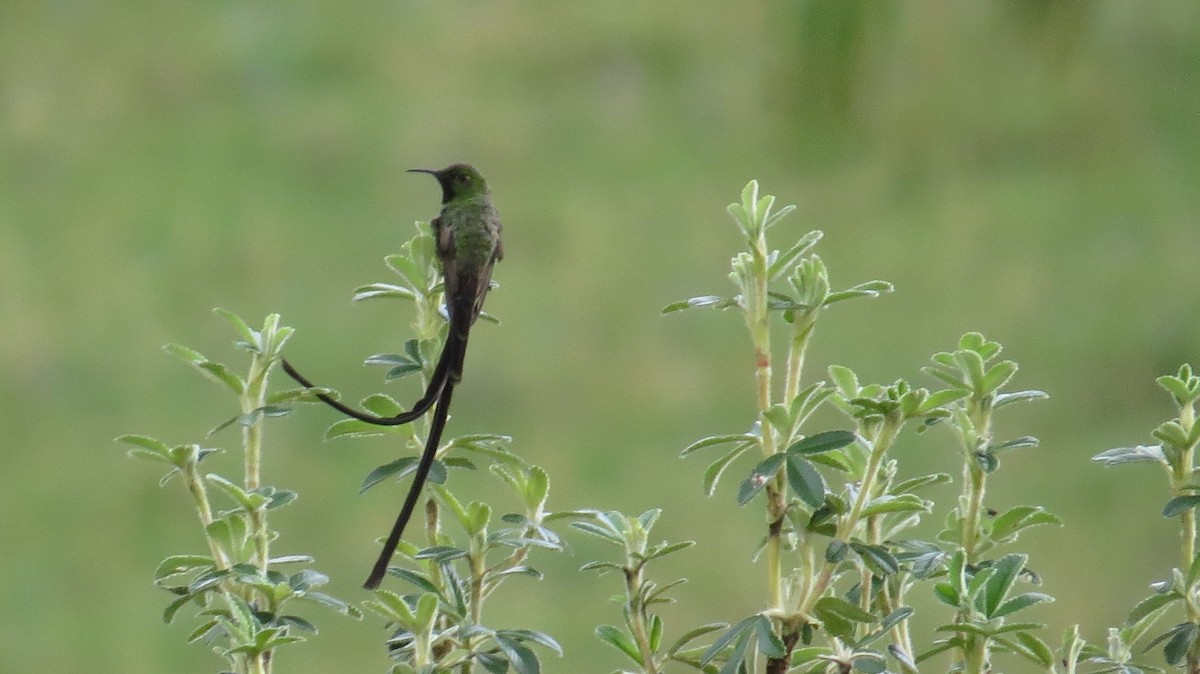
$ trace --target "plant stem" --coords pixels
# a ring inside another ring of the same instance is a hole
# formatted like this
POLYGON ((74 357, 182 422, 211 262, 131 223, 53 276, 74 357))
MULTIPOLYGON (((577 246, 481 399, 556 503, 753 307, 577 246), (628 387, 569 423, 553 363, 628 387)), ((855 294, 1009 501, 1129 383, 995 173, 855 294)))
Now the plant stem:
POLYGON ((629 559, 624 570, 626 582, 626 612, 628 616, 630 630, 637 644, 642 661, 643 670, 644 674, 657 674, 658 670, 653 651, 650 643, 646 621, 645 606, 641 604, 639 598, 642 593, 642 564, 635 560, 629 559))
POLYGON ((798 312, 794 315, 795 327, 789 347, 785 382, 784 401, 790 403, 799 393, 802 373, 805 361, 806 352, 815 324, 817 315, 815 310, 798 312))
MULTIPOLYGON (((963 455, 963 492, 960 502, 962 513, 960 539, 965 563, 970 566, 978 563, 979 547, 979 526, 984 508, 983 501, 986 490, 987 474, 977 458, 979 451, 989 446, 991 439, 991 415, 990 400, 976 397, 971 400, 967 411, 971 432, 961 431, 963 455)), ((988 655, 988 638, 980 636, 970 636, 962 648, 964 674, 983 674, 987 671, 988 655)), ((955 623, 962 624, 970 622, 967 610, 959 610, 955 617, 955 623)))
MULTIPOLYGON (((776 453, 775 433, 763 414, 772 406, 772 371, 768 303, 768 271, 765 235, 761 230, 751 242, 751 253, 754 261, 753 268, 752 291, 748 293, 748 304, 745 308, 745 321, 750 332, 755 354, 756 405, 759 419, 762 451, 764 457, 769 457, 776 453)), ((773 610, 783 607, 782 574, 782 545, 780 533, 785 510, 784 481, 778 476, 766 487, 768 537, 766 545, 766 556, 768 591, 768 604, 773 610)))
POLYGON ((229 568, 230 562, 224 551, 217 544, 215 540, 207 535, 207 531, 213 520, 210 504, 207 495, 207 491, 196 469, 197 465, 194 456, 188 462, 183 474, 188 489, 196 504, 197 516, 205 532, 205 538, 213 557, 216 568, 224 570, 229 568))
MULTIPOLYGON (((244 487, 249 490, 261 487, 261 426, 259 422, 251 425, 242 427, 244 456, 244 487)), ((243 414, 248 414, 265 405, 266 372, 261 362, 263 356, 256 352, 252 359, 249 375, 244 392, 240 397, 241 410, 243 414)))
MULTIPOLYGON (((272 362, 264 353, 255 352, 252 358, 245 389, 240 399, 242 413, 247 414, 266 406, 267 375, 272 362)), ((262 429, 263 419, 259 418, 255 423, 243 427, 244 487, 247 491, 261 488, 262 444, 262 429)), ((251 533, 255 547, 255 563, 264 575, 269 570, 269 555, 270 533, 267 525, 266 506, 262 505, 248 512, 251 533)), ((251 674, 269 674, 271 667, 271 652, 267 651, 249 659, 247 671, 251 674)), ((244 599, 253 606, 259 602, 252 594, 248 592, 244 599)), ((260 610, 276 610, 276 606, 259 606, 260 610)))
MULTIPOLYGON (((870 495, 874 490, 879 471, 886 453, 896 439, 903 422, 887 419, 882 424, 872 444, 871 454, 852 508, 840 522, 834 539, 844 542, 848 542, 857 526, 870 495)), ((837 563, 826 561, 816 582, 806 593, 800 611, 807 614, 829 586, 837 563)))
MULTIPOLYGON (((484 583, 486 579, 485 556, 486 546, 477 546, 472 542, 472 550, 468 559, 471 572, 469 607, 469 620, 471 625, 478 626, 482 624, 482 609, 485 593, 484 583)), ((461 671, 465 674, 472 672, 474 661, 469 658, 463 662, 461 671)), ((472 651, 470 640, 465 645, 468 651, 472 651)))
MULTIPOLYGON (((905 604, 903 598, 907 574, 902 572, 884 580, 884 590, 879 594, 881 611, 885 615, 889 615, 905 604)), ((891 628, 892 643, 910 659, 914 656, 908 620, 902 620, 891 628)), ((899 660, 902 670, 906 674, 916 674, 916 670, 903 661, 899 660)))
MULTIPOLYGON (((1195 560, 1197 538, 1195 509, 1189 508, 1180 513, 1180 535, 1181 569, 1190 569, 1195 560)), ((1172 492, 1175 497, 1182 496, 1192 493, 1188 488, 1192 483, 1196 447, 1194 443, 1182 448, 1172 474, 1172 492)), ((1186 435, 1190 436, 1196 422, 1195 411, 1192 403, 1180 404, 1178 421, 1186 435)), ((1195 589, 1194 585, 1188 588, 1186 607, 1188 621, 1194 624, 1200 622, 1200 607, 1197 606, 1195 589)), ((1186 656, 1186 666, 1189 674, 1200 674, 1200 651, 1194 643, 1188 650, 1186 656)))
POLYGON ((844 542, 848 541, 854 528, 858 525, 862 512, 871 496, 874 490, 879 471, 887 451, 894 442, 903 422, 897 422, 887 419, 881 425, 873 443, 867 466, 854 502, 850 511, 839 525, 836 538, 844 542))
POLYGON ((986 488, 986 473, 969 455, 965 460, 963 469, 965 510, 962 522, 962 544, 965 560, 968 565, 977 564, 978 531, 980 518, 983 508, 983 500, 986 488))
POLYGON ((983 501, 986 489, 986 472, 976 459, 976 452, 987 447, 991 441, 991 411, 989 402, 976 399, 971 402, 969 416, 973 427, 975 440, 974 445, 964 436, 963 444, 964 456, 964 466, 963 470, 965 510, 963 514, 961 541, 967 565, 977 564, 979 526, 983 509, 983 501))
MULTIPOLYGON (((261 487, 262 441, 262 418, 253 424, 243 427, 244 487, 247 491, 261 487)), ((267 373, 272 362, 262 354, 256 352, 252 358, 249 374, 244 392, 240 397, 240 404, 243 415, 266 406, 267 373)), ((268 569, 270 536, 266 520, 265 505, 248 512, 253 539, 255 543, 255 562, 259 569, 265 573, 268 569)))
POLYGON ((965 650, 964 657, 964 674, 985 674, 987 671, 986 667, 987 655, 986 640, 980 637, 971 637, 968 641, 968 645, 965 650))

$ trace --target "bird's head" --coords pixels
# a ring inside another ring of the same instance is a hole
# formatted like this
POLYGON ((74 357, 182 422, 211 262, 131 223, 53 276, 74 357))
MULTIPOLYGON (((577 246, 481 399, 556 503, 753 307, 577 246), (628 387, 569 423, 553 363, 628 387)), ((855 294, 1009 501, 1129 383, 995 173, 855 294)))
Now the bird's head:
POLYGON ((410 169, 409 172, 427 173, 434 176, 438 180, 443 192, 442 204, 446 204, 457 198, 469 197, 489 193, 489 188, 485 179, 475 168, 467 164, 458 163, 440 170, 420 169, 410 169))

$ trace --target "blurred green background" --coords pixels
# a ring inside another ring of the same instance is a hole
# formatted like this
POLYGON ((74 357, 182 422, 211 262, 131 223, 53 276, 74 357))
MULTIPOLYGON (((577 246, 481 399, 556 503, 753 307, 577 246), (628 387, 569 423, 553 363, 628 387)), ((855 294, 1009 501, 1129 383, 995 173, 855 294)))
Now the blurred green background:
MULTIPOLYGON (((1200 6, 1193 2, 799 2, 721 3, 250 2, 166 3, 7 0, 0 8, 0 508, 0 672, 173 672, 218 670, 219 662, 202 647, 182 644, 190 623, 161 624, 166 595, 149 584, 157 560, 203 546, 181 486, 158 489, 156 469, 127 459, 111 438, 131 431, 191 443, 231 412, 232 401, 159 348, 180 341, 241 369, 244 360, 212 306, 230 307, 254 323, 273 310, 298 330, 288 353, 353 400, 380 389, 379 372, 358 367, 363 356, 399 347, 411 316, 397 303, 350 304, 353 287, 388 277, 380 261, 437 209, 436 185, 401 170, 469 160, 489 177, 505 222, 506 253, 488 306, 505 324, 479 328, 450 430, 511 433, 519 452, 550 470, 557 508, 665 509, 659 534, 699 542, 660 571, 693 578, 666 614, 668 629, 745 615, 762 607, 761 567, 748 561, 761 532, 760 511, 735 508, 733 484, 706 500, 699 487, 704 461, 678 461, 678 450, 701 435, 742 431, 752 420, 752 359, 738 315, 701 312, 659 317, 662 305, 689 295, 728 292, 727 263, 740 241, 724 210, 751 177, 799 211, 773 231, 778 247, 814 227, 828 234, 819 249, 839 288, 878 277, 896 283, 894 296, 837 306, 819 325, 808 379, 834 362, 853 366, 865 380, 932 383, 918 368, 969 329, 999 340, 1022 366, 1016 386, 1048 390, 1053 399, 1000 417, 999 434, 1040 436, 1043 448, 1007 458, 989 496, 993 507, 1041 503, 1067 520, 1063 530, 1035 530, 1020 541, 1058 602, 1040 609, 1050 642, 1071 622, 1098 640, 1175 560, 1173 524, 1157 514, 1167 496, 1153 467, 1102 470, 1087 459, 1100 450, 1139 443, 1172 409, 1152 378, 1200 356, 1200 6)), ((395 455, 386 440, 321 443, 329 411, 308 407, 269 426, 267 481, 300 491, 300 500, 276 514, 279 553, 314 553, 338 595, 353 599, 401 497, 398 486, 355 495, 363 473, 395 455)), ((547 629, 569 649, 548 671, 611 671, 620 661, 590 636, 595 624, 620 621, 616 581, 574 571, 606 549, 572 535, 573 555, 541 559, 544 582, 516 581, 488 610, 493 624, 547 629)), ((311 611, 323 634, 279 658, 278 672, 382 672, 381 625, 311 611)), ((947 437, 905 435, 897 451, 909 471, 958 469, 947 437)), ((213 467, 235 475, 235 455, 225 454, 213 467)), ((211 441, 233 449, 235 433, 211 441)), ((932 494, 948 506, 953 487, 932 494)))

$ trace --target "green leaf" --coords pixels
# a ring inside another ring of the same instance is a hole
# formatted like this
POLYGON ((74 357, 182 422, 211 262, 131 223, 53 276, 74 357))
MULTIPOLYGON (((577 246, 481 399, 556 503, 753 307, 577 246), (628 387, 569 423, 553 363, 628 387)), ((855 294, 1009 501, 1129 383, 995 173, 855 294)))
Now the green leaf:
POLYGON ((789 485, 802 501, 813 508, 820 507, 824 502, 827 487, 823 478, 810 462, 795 454, 788 454, 787 459, 787 477, 789 485))
POLYGON ((128 434, 116 437, 115 442, 131 445, 136 448, 128 451, 129 456, 162 461, 174 465, 170 448, 165 442, 147 436, 132 434, 128 434))
POLYGON ((1172 635, 1164 647, 1163 651, 1166 661, 1173 666, 1177 665, 1183 661, 1186 655, 1196 640, 1198 632, 1197 625, 1189 622, 1181 624, 1168 633, 1172 635))
POLYGON ((869 502, 860 514, 863 518, 884 513, 903 512, 927 512, 931 510, 932 504, 912 494, 893 495, 885 494, 869 502))
POLYGON ((859 284, 846 290, 830 293, 825 300, 822 306, 827 306, 848 299, 859 297, 865 297, 874 298, 883 293, 889 293, 894 291, 894 286, 889 282, 879 280, 875 280, 859 284))
POLYGON ((206 437, 211 437, 221 430, 235 423, 243 427, 250 427, 256 425, 263 417, 280 417, 288 415, 292 412, 292 408, 269 405, 257 408, 249 412, 234 417, 223 422, 216 427, 209 431, 206 437))
POLYGON ((1169 500, 1163 509, 1162 513, 1164 517, 1174 517, 1200 505, 1200 495, 1196 494, 1191 495, 1177 496, 1169 500))
POLYGON ((204 638, 216 628, 220 625, 220 621, 213 619, 203 623, 186 636, 186 643, 194 643, 204 638))
POLYGON ((624 567, 617 563, 601 561, 592 561, 586 563, 580 567, 580 571, 584 571, 597 570, 602 574, 609 571, 622 570, 624 567))
POLYGON ((649 642, 651 652, 657 652, 661 644, 661 639, 663 628, 663 624, 661 618, 655 614, 650 615, 650 627, 649 642))
MULTIPOLYGON (((701 666, 706 665, 736 639, 741 639, 743 643, 741 651, 744 652, 744 641, 755 627, 756 620, 760 616, 756 614, 741 620, 715 641, 704 653, 700 661, 701 666)), ((735 646, 735 653, 739 650, 735 646)))
POLYGON ((495 634, 521 642, 531 642, 542 646, 552 651, 561 657, 564 652, 562 647, 557 641, 547 634, 539 631, 523 629, 506 629, 502 630, 497 630, 495 634))
POLYGON ((852 664, 854 669, 867 674, 879 674, 886 671, 886 660, 882 655, 869 652, 856 654, 852 658, 852 664))
POLYGON ((765 195, 759 199, 751 212, 755 222, 760 227, 764 226, 768 218, 775 199, 775 195, 765 195))
POLYGON ((993 454, 1018 448, 1035 447, 1039 445, 1039 441, 1036 437, 1028 436, 1024 436, 998 444, 989 446, 986 451, 993 454))
POLYGON ((872 623, 874 618, 871 614, 865 611, 858 606, 838 597, 826 596, 818 600, 814 606, 818 614, 830 614, 839 616, 854 622, 865 623, 872 623))
POLYGON ((1018 402, 1030 402, 1049 398, 1048 394, 1039 390, 1029 390, 1009 393, 1003 393, 995 395, 992 405, 993 409, 997 409, 1006 405, 1018 402))
POLYGON ((693 443, 685 448, 680 453, 680 458, 684 458, 697 450, 708 447, 737 442, 742 443, 757 443, 759 439, 755 435, 743 433, 741 434, 732 434, 706 437, 693 443))
POLYGON ((226 428, 238 422, 242 417, 242 415, 238 415, 226 419, 222 422, 208 431, 205 436, 206 439, 212 438, 215 435, 226 428))
POLYGON ((283 403, 294 402, 319 402, 318 394, 336 397, 336 392, 331 389, 320 387, 312 388, 294 388, 275 392, 266 396, 265 402, 273 406, 283 403))
POLYGON ((623 630, 611 625, 600 625, 595 629, 594 633, 596 637, 621 651, 640 666, 644 664, 642 660, 640 652, 631 636, 623 630))
POLYGON ((1033 654, 1033 661, 1045 667, 1051 667, 1055 661, 1055 654, 1046 643, 1035 635, 1025 631, 1015 633, 1016 638, 1029 652, 1033 654))
POLYGON ((1156 381, 1162 388, 1172 395, 1177 404, 1187 404, 1195 401, 1198 392, 1195 386, 1195 378, 1188 376, 1187 381, 1183 378, 1172 376, 1161 376, 1156 381))
POLYGON ((1003 361, 994 365, 987 370, 982 381, 982 387, 985 392, 995 392, 1008 383, 1018 370, 1017 364, 1012 361, 1003 361))
POLYGON ((680 301, 674 302, 665 306, 661 311, 662 315, 692 308, 709 307, 720 309, 735 306, 737 302, 736 298, 725 298, 718 296, 709 295, 707 296, 699 296, 680 301))
POLYGON ((763 223, 763 229, 772 227, 781 219, 795 210, 795 205, 786 205, 778 211, 765 217, 763 223))
POLYGON ((295 595, 295 598, 299 600, 317 604, 345 616, 360 620, 363 614, 358 607, 336 598, 321 592, 309 592, 295 595))
POLYGON ((707 634, 730 627, 727 623, 719 622, 706 624, 692 629, 686 632, 675 641, 667 651, 668 656, 673 655, 687 644, 707 634))
POLYGON ((885 616, 880 625, 880 629, 886 632, 902 622, 912 615, 916 611, 910 607, 902 607, 885 616))
MULTIPOLYGON (((805 234, 785 252, 775 255, 768 269, 768 279, 773 280, 786 273, 794 262, 810 250, 824 235, 820 230, 812 230, 805 234)), ((792 210, 790 206, 782 210, 771 220, 775 220, 792 210)))
POLYGON ((916 411, 916 415, 926 415, 938 409, 943 408, 953 403, 968 397, 972 394, 968 391, 960 388, 942 389, 932 393, 924 398, 916 411))
POLYGON ((894 575, 899 571, 899 563, 895 556, 882 546, 868 544, 855 541, 851 541, 849 545, 860 557, 867 566, 876 574, 881 576, 894 575))
POLYGON ((703 478, 703 488, 706 495, 711 497, 714 493, 719 480, 729 465, 747 451, 756 446, 757 439, 753 442, 745 442, 735 447, 723 456, 712 463, 707 467, 703 478))
POLYGON ((989 597, 986 591, 990 580, 996 575, 996 568, 992 566, 985 566, 974 573, 969 580, 966 594, 972 607, 977 611, 986 615, 989 610, 988 601, 989 597))
POLYGON ((469 511, 469 506, 464 506, 456 496, 443 486, 437 485, 430 486, 440 499, 451 512, 453 517, 457 520, 464 529, 470 532, 474 517, 469 511))
MULTIPOLYGON (((390 367, 385 376, 385 381, 390 381, 423 371, 425 363, 418 353, 416 358, 393 353, 375 354, 369 357, 364 361, 364 365, 377 365, 390 367)), ((408 340, 408 343, 416 343, 417 340, 408 340)))
POLYGON ((459 548, 444 546, 434 546, 420 550, 413 557, 416 559, 427 559, 443 564, 454 560, 468 557, 469 553, 465 550, 459 548))
POLYGON ((236 394, 241 395, 245 388, 245 382, 239 377, 229 372, 224 365, 211 361, 197 351, 171 342, 163 347, 165 351, 181 358, 197 369, 209 379, 224 385, 236 394))
POLYGON ((724 666, 719 670, 718 674, 741 674, 746 671, 745 664, 746 652, 748 648, 752 634, 750 632, 746 632, 739 637, 735 643, 724 666))
MULTIPOLYGON (((579 530, 594 535, 619 546, 624 546, 624 541, 623 537, 608 528, 589 521, 572 521, 569 525, 579 530)), ((591 568, 599 568, 597 565, 591 568)))
POLYGON ((675 599, 664 596, 668 591, 687 582, 687 578, 681 578, 666 584, 659 586, 652 582, 648 582, 642 589, 643 598, 642 603, 647 606, 652 604, 661 603, 674 603, 675 599))
POLYGON ((484 531, 490 522, 492 513, 491 507, 485 503, 477 502, 472 502, 468 505, 467 514, 468 516, 464 522, 464 528, 469 535, 475 535, 484 531))
POLYGON ((776 403, 762 413, 762 415, 782 436, 786 437, 792 427, 792 422, 789 407, 781 403, 776 403))
POLYGON ((918 664, 936 655, 951 649, 961 647, 963 644, 962 639, 955 638, 951 639, 947 639, 936 642, 934 646, 918 655, 914 660, 918 664))
POLYGON ((386 394, 378 393, 367 396, 361 401, 362 407, 378 416, 385 417, 389 417, 394 416, 402 412, 404 408, 394 399, 386 394))
POLYGON ((989 618, 997 618, 1005 616, 1039 603, 1053 602, 1054 598, 1049 595, 1041 593, 1030 592, 1019 595, 1008 600, 1001 604, 989 618))
POLYGON ((978 332, 972 331, 963 334, 960 338, 958 344, 958 349, 965 349, 977 352, 986 360, 989 360, 1000 352, 1001 348, 998 342, 988 341, 985 336, 978 332))
POLYGON ((365 477, 359 489, 360 494, 391 476, 401 476, 415 470, 419 460, 415 457, 404 457, 375 468, 365 477))
POLYGON ((1171 420, 1162 424, 1153 431, 1152 435, 1164 443, 1181 449, 1189 446, 1189 439, 1188 434, 1183 428, 1178 421, 1171 420))
POLYGON ((536 654, 528 647, 518 642, 496 634, 493 639, 508 659, 509 663, 517 674, 540 674, 540 662, 536 654))
POLYGON ((177 575, 199 568, 205 569, 214 567, 214 561, 211 556, 203 555, 174 555, 166 558, 160 562, 155 571, 154 577, 156 582, 177 575))
POLYGON ((414 630, 418 628, 413 610, 406 599, 387 589, 378 589, 373 592, 375 599, 365 602, 366 606, 386 619, 396 623, 409 630, 414 630))
POLYGON ((955 364, 964 375, 974 391, 978 394, 988 392, 984 387, 985 371, 984 359, 976 351, 959 349, 953 353, 955 364))
POLYGON ((226 319, 245 343, 255 346, 258 350, 262 351, 264 346, 260 343, 259 334, 249 327, 242 318, 232 311, 219 307, 213 309, 213 312, 226 319))
POLYGON ((428 286, 430 281, 421 266, 407 256, 399 254, 388 254, 384 259, 386 265, 405 280, 411 288, 422 289, 428 286))
POLYGON ((1055 656, 1047 645, 1028 631, 1020 631, 1015 634, 1015 640, 1002 637, 994 637, 996 642, 1014 653, 1020 655, 1044 668, 1052 666, 1055 661, 1055 656))
POLYGON ((834 383, 840 395, 847 399, 851 399, 859 396, 860 388, 857 376, 850 368, 838 365, 832 365, 828 367, 828 373, 832 382, 834 383))
POLYGON ((770 658, 782 658, 786 653, 786 646, 780 637, 775 634, 771 621, 763 615, 759 615, 754 623, 759 652, 770 658))
POLYGON ((1167 593, 1163 594, 1152 594, 1139 602, 1125 619, 1124 623, 1127 628, 1133 628, 1149 618, 1157 618, 1167 606, 1177 601, 1181 601, 1182 597, 1176 593, 1167 593))
POLYGON ((695 545, 695 541, 684 541, 678 543, 656 546, 646 553, 646 559, 647 561, 665 556, 674 552, 688 548, 695 545))
MULTIPOLYGON (((359 488, 360 494, 381 482, 392 477, 399 478, 415 471, 420 460, 416 457, 404 457, 375 468, 365 477, 359 488)), ((443 484, 446 480, 446 469, 444 463, 434 459, 429 471, 428 482, 434 484, 443 484)))
POLYGON ((953 360, 953 356, 945 353, 938 353, 933 357, 937 364, 932 366, 923 367, 922 371, 942 381, 952 387, 952 389, 962 389, 970 391, 972 389, 971 385, 964 377, 953 360), (944 357, 950 361, 948 364, 938 357, 944 357))
POLYGON ((786 453, 791 454, 801 455, 818 454, 841 448, 854 442, 855 436, 854 432, 843 430, 835 430, 815 434, 799 441, 787 448, 786 453))
POLYGON ((759 463, 742 483, 739 489, 737 500, 739 506, 746 504, 770 482, 778 472, 787 456, 781 453, 776 453, 759 463))
POLYGON ((549 487, 549 479, 545 470, 537 466, 532 466, 529 470, 524 497, 525 504, 533 510, 545 504, 548 495, 549 487))
POLYGON ((1166 464, 1166 459, 1160 445, 1152 446, 1138 446, 1127 448, 1117 448, 1104 451, 1092 457, 1092 460, 1109 466, 1127 463, 1148 462, 1154 462, 1166 464))
POLYGON ((951 477, 945 473, 935 473, 908 479, 894 485, 889 491, 892 494, 898 495, 910 493, 929 485, 946 483, 951 481, 951 477))
POLYGON ((189 593, 178 598, 169 603, 163 612, 162 619, 164 623, 170 624, 179 610, 190 601, 198 599, 195 595, 189 593))
POLYGON ((839 563, 845 559, 850 548, 846 542, 838 539, 831 540, 825 551, 824 557, 826 562, 835 563, 839 563))
POLYGON ((832 387, 826 386, 824 381, 818 381, 810 385, 797 394, 790 404, 789 414, 792 420, 792 426, 788 431, 788 438, 794 437, 800 425, 804 424, 813 413, 819 408, 822 403, 833 395, 835 391, 832 387))
POLYGON ((985 586, 983 597, 984 601, 982 613, 990 618, 994 617, 1006 595, 1021 573, 1027 560, 1027 555, 1019 554, 1008 554, 996 561, 989 569, 994 571, 985 586))
POLYGON ((1038 506, 1017 506, 993 519, 991 530, 991 538, 997 542, 1006 542, 1014 539, 1018 532, 1029 527, 1048 524, 1063 525, 1060 518, 1038 506))
POLYGON ((974 635, 984 637, 989 637, 993 636, 992 631, 983 626, 972 623, 954 623, 952 624, 944 624, 935 628, 935 631, 974 635))
POLYGON ((205 481, 216 487, 248 511, 256 510, 259 506, 265 504, 266 499, 260 498, 254 498, 247 492, 237 485, 217 474, 211 473, 205 476, 205 481))
POLYGON ((401 286, 385 283, 374 283, 354 289, 355 290, 351 301, 359 301, 377 298, 387 297, 411 300, 415 300, 417 296, 412 290, 401 286))
POLYGON ((407 425, 401 426, 381 426, 354 419, 347 418, 339 420, 330 425, 326 431, 324 438, 327 441, 339 438, 355 438, 370 437, 391 434, 412 434, 411 426, 407 425))

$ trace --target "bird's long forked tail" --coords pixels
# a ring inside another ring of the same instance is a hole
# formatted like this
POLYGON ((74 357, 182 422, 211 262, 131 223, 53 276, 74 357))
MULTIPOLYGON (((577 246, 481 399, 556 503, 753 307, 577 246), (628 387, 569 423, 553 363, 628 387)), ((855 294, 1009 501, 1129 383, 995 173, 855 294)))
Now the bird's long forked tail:
MULTIPOLYGON (((449 375, 461 377, 462 360, 465 356, 465 345, 459 345, 455 343, 463 340, 454 338, 453 329, 448 337, 422 398, 415 402, 409 410, 391 417, 381 417, 354 409, 326 394, 318 394, 318 399, 342 413, 352 418, 375 425, 389 426, 405 424, 415 420, 427 412, 437 400, 449 375)), ((282 368, 294 381, 307 388, 316 388, 315 384, 297 371, 285 357, 282 361, 282 368)))
POLYGON ((466 350, 469 326, 467 321, 465 330, 451 321, 449 333, 437 368, 444 368, 444 381, 440 391, 424 449, 400 512, 384 544, 379 557, 363 587, 367 589, 377 589, 386 573, 391 559, 414 512, 438 449, 448 416, 453 391, 461 376, 466 350))
POLYGON ((401 510, 384 544, 380 554, 369 576, 363 585, 365 589, 377 589, 387 571, 389 564, 420 497, 438 448, 448 415, 448 411, 455 383, 454 379, 448 379, 443 387, 435 410, 426 444, 401 510))

